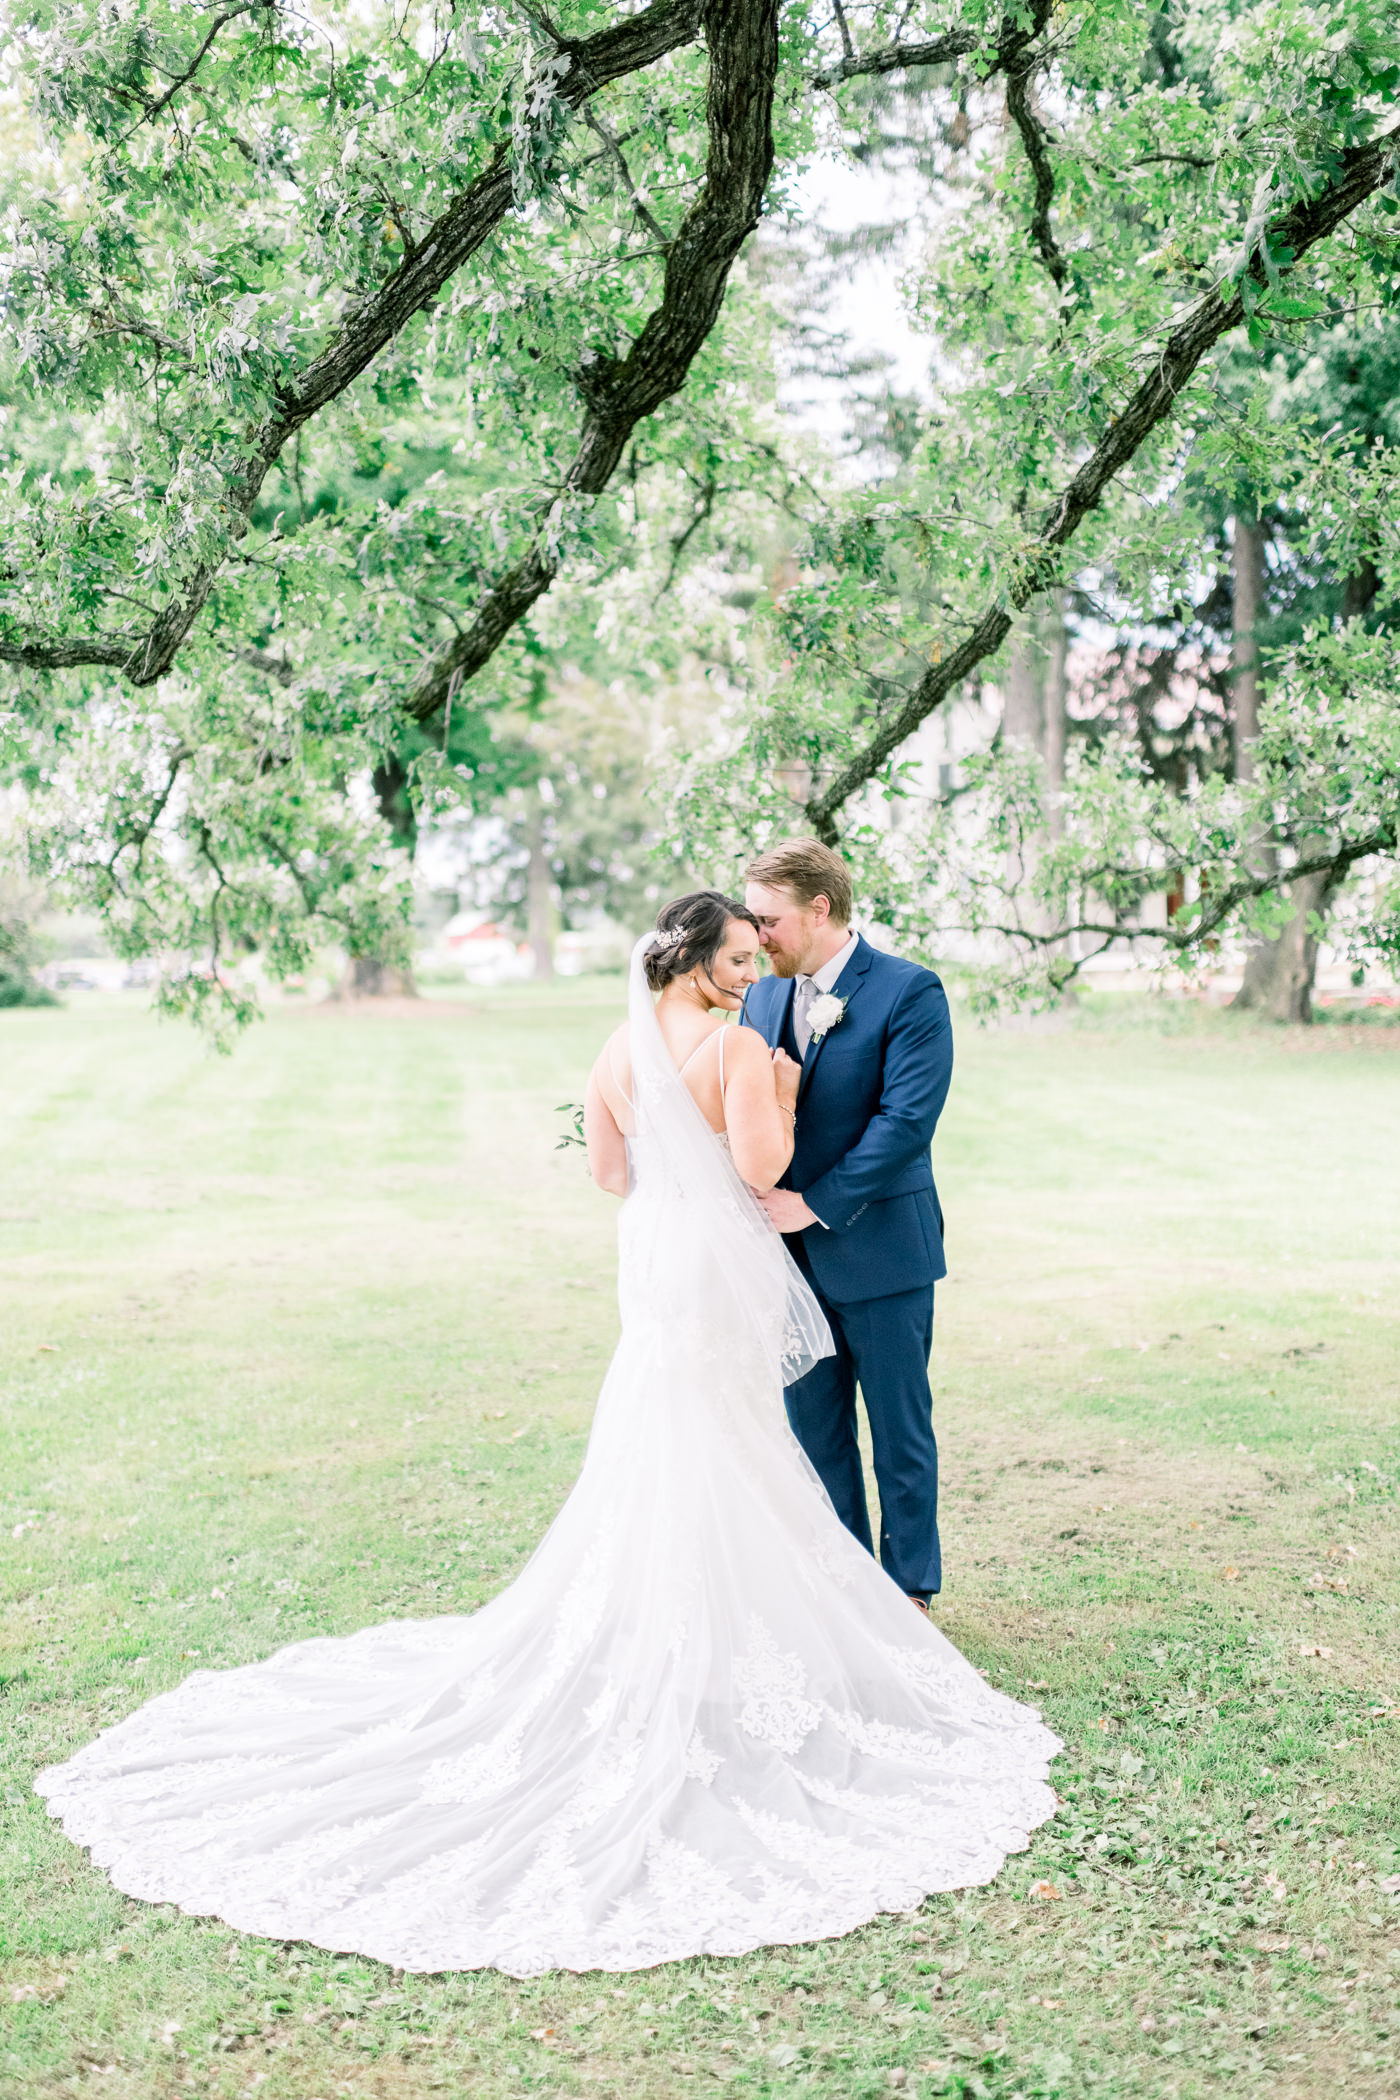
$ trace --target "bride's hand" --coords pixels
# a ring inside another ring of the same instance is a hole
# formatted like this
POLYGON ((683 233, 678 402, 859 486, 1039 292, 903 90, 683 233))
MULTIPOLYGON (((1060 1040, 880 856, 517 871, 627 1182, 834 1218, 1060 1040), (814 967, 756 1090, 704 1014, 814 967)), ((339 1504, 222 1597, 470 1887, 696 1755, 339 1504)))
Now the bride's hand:
POLYGON ((780 1106, 795 1113, 801 1066, 780 1048, 775 1048, 772 1054, 777 1099, 780 1106))

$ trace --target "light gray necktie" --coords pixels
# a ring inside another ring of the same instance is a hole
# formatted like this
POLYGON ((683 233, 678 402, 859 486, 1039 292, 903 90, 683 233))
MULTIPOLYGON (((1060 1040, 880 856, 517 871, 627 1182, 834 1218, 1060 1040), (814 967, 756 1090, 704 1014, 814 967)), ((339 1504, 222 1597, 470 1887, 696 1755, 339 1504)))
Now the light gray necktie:
POLYGON ((811 1040, 811 1032, 808 1019, 809 1010, 817 994, 817 989, 814 979, 809 976, 800 976, 795 990, 793 1017, 793 1031, 800 1057, 804 1059, 811 1040))

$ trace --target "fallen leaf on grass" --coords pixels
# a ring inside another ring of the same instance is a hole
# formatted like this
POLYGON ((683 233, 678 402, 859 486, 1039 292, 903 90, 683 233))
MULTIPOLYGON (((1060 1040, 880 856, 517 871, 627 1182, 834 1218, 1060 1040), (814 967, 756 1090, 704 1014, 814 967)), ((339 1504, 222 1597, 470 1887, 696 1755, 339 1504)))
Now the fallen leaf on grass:
POLYGON ((1333 1653, 1331 1646, 1315 1645, 1303 1645, 1299 1650, 1301 1657, 1330 1659, 1333 1653))
POLYGON ((1239 1579, 1240 1571, 1237 1567, 1227 1565, 1223 1571, 1223 1578, 1227 1581, 1234 1581, 1239 1579))
POLYGON ((58 1976, 41 1982, 12 1986, 10 1992, 11 2003, 36 2002, 47 2004, 62 1996, 66 1989, 69 1979, 65 1976, 58 1976))
POLYGON ((1400 1896, 1400 1874, 1392 1874, 1379 1879, 1376 1885, 1381 1892, 1388 1895, 1400 1896))
POLYGON ((1036 1690, 1043 1690, 1051 1688, 1049 1681, 1043 1680, 1024 1680, 1025 1688, 1036 1690))
POLYGON ((1289 1952, 1293 1943, 1288 1937, 1280 1935, 1260 1935, 1254 1942, 1257 1952, 1269 1954, 1289 1952))
POLYGON ((1051 1881, 1041 1880, 1031 1884, 1027 1892, 1028 1898, 1034 1900, 1061 1900, 1061 1894, 1051 1881))
POLYGON ((1287 1896, 1287 1886, 1275 1871, 1271 1870, 1264 1875, 1264 1882, 1276 1899, 1281 1901, 1287 1896))

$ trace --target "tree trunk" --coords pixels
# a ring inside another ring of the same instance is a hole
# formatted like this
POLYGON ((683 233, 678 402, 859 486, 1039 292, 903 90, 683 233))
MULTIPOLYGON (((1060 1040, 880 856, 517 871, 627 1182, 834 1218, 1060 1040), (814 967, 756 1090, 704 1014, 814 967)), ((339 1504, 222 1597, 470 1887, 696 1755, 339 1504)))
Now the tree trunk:
POLYGON ((416 998, 420 996, 411 970, 372 955, 354 955, 349 958, 345 973, 335 994, 339 999, 350 999, 381 997, 416 998))
POLYGON ((1321 874, 1302 877, 1289 886, 1295 914, 1275 939, 1259 943, 1249 954, 1243 986, 1232 1004, 1258 1011, 1267 1019, 1281 1023, 1309 1024, 1312 1020, 1312 995, 1319 943, 1309 924, 1314 915, 1324 920, 1336 886, 1331 878, 1321 874))
MULTIPOLYGON (((1333 888, 1327 877, 1304 877, 1290 887, 1295 906, 1294 916, 1276 938, 1255 943, 1247 955, 1241 987, 1231 1004, 1278 1022, 1309 1023, 1312 1017, 1311 998, 1319 943, 1308 928, 1311 916, 1325 912, 1333 888)), ((1235 516, 1233 551, 1234 621, 1232 651, 1233 687, 1233 748, 1236 779, 1249 783, 1255 776, 1254 742, 1258 734, 1261 693, 1257 631, 1262 608, 1264 576, 1264 538, 1256 515, 1241 512, 1235 516)), ((1273 843, 1261 838, 1257 851, 1261 866, 1276 865, 1273 843)))
POLYGON ((1041 679, 1043 662, 1033 622, 1028 618, 1016 633, 1009 652, 1002 720, 1002 734, 1005 741, 1042 750, 1044 727, 1042 708, 1041 679))
MULTIPOLYGON (((1066 637, 1063 616, 1063 593, 1056 591, 1032 604, 1013 640, 1009 654, 1001 729, 1004 742, 1036 751, 1043 763, 1045 832, 1053 840, 1062 829, 1061 792, 1064 778, 1066 637)), ((1026 906, 1027 920, 1040 934, 1055 931, 1055 924, 1038 906, 1033 912, 1026 906)), ((1027 845, 1028 861, 1019 874, 1028 880, 1045 844, 1039 837, 1027 845)))
MULTIPOLYGON (((370 776, 379 810, 397 843, 412 854, 416 848, 417 830, 416 817, 409 792, 409 776, 397 752, 390 750, 386 751, 370 776)), ((363 998, 420 996, 410 968, 373 954, 352 954, 334 996, 346 1000, 363 998)))
POLYGON ((1259 734, 1260 682, 1257 631, 1264 581, 1263 538, 1257 518, 1240 514, 1235 517, 1233 548, 1233 748, 1236 779, 1246 782, 1254 778, 1253 742, 1259 734))
POLYGON ((412 853, 417 849, 417 821, 409 790, 409 775, 398 753, 391 750, 385 752, 371 774, 372 784, 380 814, 392 832, 395 843, 412 853))
POLYGON ((529 854, 527 885, 528 938, 533 954, 533 977, 535 981, 548 981, 554 977, 554 912, 552 879, 544 837, 544 815, 542 807, 532 814, 528 832, 529 854))
POLYGON ((1043 752, 1046 778, 1048 827, 1052 837, 1058 837, 1062 827, 1061 797, 1064 784, 1067 700, 1067 638, 1064 615, 1064 592, 1057 590, 1050 593, 1046 630, 1046 653, 1043 694, 1043 752))

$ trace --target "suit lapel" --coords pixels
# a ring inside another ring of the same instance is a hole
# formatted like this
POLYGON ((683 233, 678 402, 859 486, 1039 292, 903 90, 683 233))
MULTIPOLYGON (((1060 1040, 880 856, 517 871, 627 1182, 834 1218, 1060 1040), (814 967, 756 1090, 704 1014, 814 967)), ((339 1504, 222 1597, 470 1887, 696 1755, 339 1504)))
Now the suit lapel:
MULTIPOLYGON (((858 935, 856 948, 840 974, 833 989, 836 994, 846 1000, 848 1006, 859 990, 869 966, 873 951, 863 938, 858 935)), ((829 1029, 820 1036, 813 1036, 803 1061, 798 1093, 799 1106, 810 1085, 813 1073, 822 1048, 833 1030, 829 1029)), ((845 1025, 845 1015, 837 1026, 845 1025)))
POLYGON ((795 980, 779 980, 779 990, 776 997, 763 1000, 761 1010, 762 1018, 750 1018, 747 1001, 744 1016, 745 1024, 756 1028, 772 1050, 782 1045, 788 1027, 795 987, 795 980))
POLYGON ((777 1026, 774 1038, 774 1047, 782 1047, 800 1064, 801 1060, 797 1048, 793 1026, 796 980, 790 979, 785 982, 783 991, 777 1003, 777 1026))

